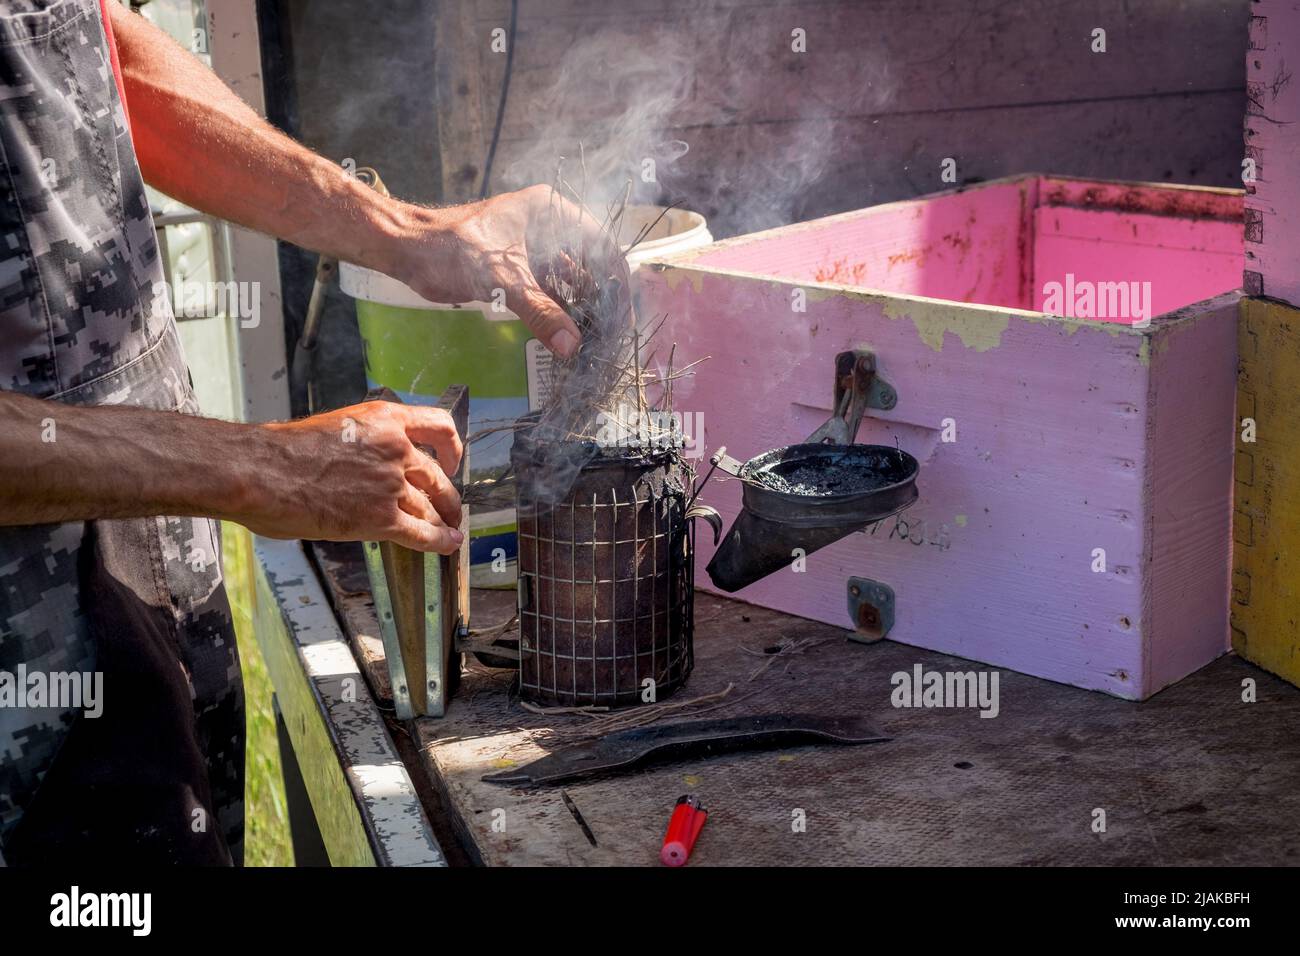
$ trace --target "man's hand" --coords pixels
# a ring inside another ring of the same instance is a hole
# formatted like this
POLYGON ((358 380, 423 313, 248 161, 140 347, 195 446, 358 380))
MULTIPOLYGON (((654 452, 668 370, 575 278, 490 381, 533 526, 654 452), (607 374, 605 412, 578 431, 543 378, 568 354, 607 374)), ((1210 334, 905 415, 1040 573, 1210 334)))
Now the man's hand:
POLYGON ((421 551, 454 552, 462 541, 460 500, 448 477, 458 470, 463 448, 447 411, 376 401, 288 423, 248 425, 138 408, 72 406, 0 390, 0 526, 157 515, 196 515, 234 521, 268 537, 340 540, 389 540, 421 551), (418 449, 417 444, 431 447, 436 460, 418 449))
POLYGON ((549 187, 539 185, 462 206, 439 209, 404 206, 404 225, 392 250, 392 263, 381 263, 376 267, 401 279, 426 298, 440 302, 492 301, 501 289, 506 304, 550 350, 563 357, 573 354, 581 336, 575 323, 543 287, 542 279, 551 268, 566 276, 583 267, 602 283, 617 282, 623 291, 618 307, 631 308, 625 297, 630 284, 625 260, 598 222, 549 187))
POLYGON ((270 537, 334 540, 389 540, 420 551, 454 552, 462 542, 460 498, 448 477, 458 469, 463 447, 449 413, 440 409, 374 401, 296 421, 267 425, 276 453, 246 512, 235 518, 253 531, 270 537), (432 448, 436 460, 416 447, 417 443, 432 448))

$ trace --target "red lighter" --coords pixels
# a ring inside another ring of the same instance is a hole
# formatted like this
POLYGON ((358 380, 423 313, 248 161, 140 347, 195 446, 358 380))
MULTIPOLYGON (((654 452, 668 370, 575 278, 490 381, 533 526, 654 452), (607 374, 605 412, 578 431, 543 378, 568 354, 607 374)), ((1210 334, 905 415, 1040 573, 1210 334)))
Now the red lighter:
POLYGON ((662 863, 669 866, 681 866, 686 864, 696 841, 707 819, 707 811, 694 796, 686 795, 679 798, 671 817, 661 850, 660 858, 662 863))

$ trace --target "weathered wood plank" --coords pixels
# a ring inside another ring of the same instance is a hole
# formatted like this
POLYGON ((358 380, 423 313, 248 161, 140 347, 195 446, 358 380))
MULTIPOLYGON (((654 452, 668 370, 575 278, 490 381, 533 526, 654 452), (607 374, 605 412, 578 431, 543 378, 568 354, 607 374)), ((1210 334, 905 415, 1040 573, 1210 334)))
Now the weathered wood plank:
POLYGON ((565 732, 591 718, 527 714, 511 698, 507 676, 472 667, 445 720, 418 721, 423 767, 438 788, 457 831, 480 863, 507 866, 655 866, 671 808, 681 794, 694 793, 711 812, 689 866, 1150 864, 1156 852, 1163 863, 1279 863, 1297 854, 1297 828, 1270 824, 1300 812, 1300 791, 1284 782, 1300 770, 1292 728, 1300 713, 1300 694, 1263 674, 1259 692, 1271 702, 1268 716, 1236 703, 1240 681, 1254 670, 1237 658, 1225 657, 1141 707, 1002 671, 999 719, 981 719, 973 708, 901 709, 890 705, 896 674, 914 671, 980 672, 974 663, 886 641, 866 648, 846 641, 844 630, 701 593, 697 597, 697 665, 691 680, 673 701, 719 692, 732 683, 731 704, 709 716, 771 713, 870 716, 893 741, 864 747, 802 747, 665 762, 634 773, 574 782, 565 787, 598 842, 593 848, 563 802, 559 788, 513 788, 483 782, 481 777, 540 757, 562 745, 565 732), (764 668, 763 649, 790 638, 810 641, 809 650, 764 668), (1108 808, 1107 839, 1079 839, 1080 824, 1098 805, 1108 808), (1203 802, 1208 812, 1189 823, 1185 807, 1203 802), (807 818, 806 832, 791 826, 798 815, 807 818))
MULTIPOLYGON (((1246 41, 1247 0, 1217 6, 1174 0, 1135 5, 1112 0, 1084 3, 972 4, 964 0, 937 0, 919 9, 909 0, 808 2, 644 3, 618 5, 572 0, 556 4, 522 3, 512 85, 493 180, 500 190, 550 180, 562 155, 572 176, 580 142, 617 188, 634 177, 639 202, 679 201, 707 216, 715 236, 727 236, 945 188, 940 163, 955 158, 959 184, 1031 170, 1059 170, 1082 176, 1227 185, 1240 181, 1240 121, 1246 98, 1238 53, 1246 41), (789 33, 796 25, 808 32, 809 53, 793 53, 789 33), (1091 52, 1091 30, 1107 29, 1107 53, 1091 52), (646 158, 658 164, 653 183, 639 179, 646 158), (690 149, 678 158, 678 140, 690 149)), ((474 7, 480 47, 508 21, 509 3, 481 0, 474 7)), ((480 127, 489 129, 496 116, 499 66, 494 57, 483 63, 480 127)))
POLYGON ((689 258, 698 265, 780 277, 799 282, 826 282, 1012 308, 1027 308, 1033 305, 1023 281, 1021 242, 1026 229, 1025 211, 1037 189, 1037 179, 1030 177, 922 199, 900 201, 803 224, 745 236, 710 247, 689 258))
POLYGON ((1231 612, 1234 649, 1242 656, 1295 684, 1300 684, 1300 458, 1296 450, 1300 443, 1300 311, 1277 303, 1248 299, 1242 301, 1240 329, 1234 519, 1234 563, 1231 612))
MULTIPOLYGON (((387 0, 381 16, 358 4, 288 1, 280 4, 287 20, 295 80, 292 95, 296 100, 296 137, 336 162, 352 159, 353 168, 368 166, 376 168, 394 195, 416 202, 438 202, 441 174, 438 165, 438 112, 434 94, 435 24, 428 0, 387 0)), ((341 315, 327 314, 322 330, 328 335, 341 315)))
MULTIPOLYGON (((674 108, 682 125, 758 122, 785 119, 997 107, 1244 88, 1238 53, 1246 41, 1247 5, 1215 6, 1178 0, 1132 4, 1117 0, 1082 3, 973 4, 967 0, 934 0, 919 8, 913 0, 739 3, 722 5, 658 4, 629 9, 591 0, 561 5, 528 3, 521 3, 515 71, 522 82, 506 113, 506 134, 617 115, 626 104, 678 87, 682 97, 674 108), (553 104, 557 82, 568 89, 562 113, 539 112, 540 105, 553 104), (1093 52, 1092 30, 1106 29, 1106 52, 1093 52), (806 52, 792 50, 794 29, 804 30, 806 52)), ((477 22, 483 31, 508 22, 508 4, 479 4, 477 22)))
POLYGON ((435 19, 434 93, 437 105, 439 154, 441 163, 441 201, 445 203, 465 202, 478 197, 492 127, 490 119, 485 122, 486 110, 495 109, 496 97, 483 94, 484 84, 490 82, 497 88, 498 75, 504 68, 505 56, 494 57, 489 53, 490 33, 474 21, 472 4, 457 2, 438 2, 433 15, 435 19), (501 64, 497 70, 487 70, 495 58, 501 64))
POLYGON ((1254 163, 1256 182, 1248 184, 1245 272, 1247 294, 1267 296, 1300 306, 1300 261, 1295 254, 1300 245, 1300 184, 1295 173, 1300 163, 1300 85, 1293 74, 1300 65, 1300 4, 1292 0, 1256 0, 1252 7, 1247 64, 1246 158, 1254 163))
POLYGON ((1144 549, 1150 569, 1147 613, 1151 640, 1146 667, 1146 693, 1151 694, 1189 674, 1229 649, 1230 642, 1228 580, 1232 561, 1231 524, 1233 473, 1233 440, 1230 426, 1236 388, 1238 296, 1230 293, 1175 312, 1152 342, 1151 405, 1149 448, 1151 474, 1146 505, 1150 535, 1144 549))
MULTIPOLYGON (((1087 177, 1230 185, 1238 180, 1242 93, 1230 93, 1019 107, 989 110, 888 116, 824 124, 760 124, 692 129, 668 128, 656 136, 655 141, 682 140, 690 151, 671 164, 659 163, 657 185, 637 187, 642 199, 653 201, 679 201, 706 216, 714 236, 727 237, 950 188, 941 178, 943 159, 955 158, 957 183, 988 180, 1028 171, 1057 171, 1087 177)), ((536 150, 534 142, 503 142, 498 155, 501 188, 551 180, 556 155, 576 156, 576 139, 549 152, 536 150)))

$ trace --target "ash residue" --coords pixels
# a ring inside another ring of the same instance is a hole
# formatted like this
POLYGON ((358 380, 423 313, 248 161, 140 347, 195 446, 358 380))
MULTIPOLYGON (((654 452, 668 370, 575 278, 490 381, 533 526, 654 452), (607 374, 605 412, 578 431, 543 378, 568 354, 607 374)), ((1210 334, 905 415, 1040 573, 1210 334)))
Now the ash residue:
POLYGON ((885 487, 893 482, 889 477, 861 469, 810 464, 779 472, 767 470, 757 471, 747 479, 770 490, 788 494, 823 497, 839 495, 861 494, 885 487))
POLYGON ((755 460, 742 474, 744 480, 764 488, 781 493, 809 497, 824 497, 862 495, 893 485, 907 477, 908 469, 901 455, 890 448, 877 452, 871 446, 841 446, 844 451, 827 453, 820 447, 810 451, 775 450, 755 460))

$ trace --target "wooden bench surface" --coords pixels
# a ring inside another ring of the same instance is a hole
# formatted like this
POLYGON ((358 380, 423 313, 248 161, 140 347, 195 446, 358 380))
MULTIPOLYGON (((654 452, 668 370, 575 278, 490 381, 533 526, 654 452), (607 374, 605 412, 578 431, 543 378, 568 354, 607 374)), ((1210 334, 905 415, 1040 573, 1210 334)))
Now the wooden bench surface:
MULTIPOLYGON (((512 691, 513 673, 469 661, 446 719, 416 721, 422 771, 436 788, 471 859, 490 865, 654 865, 673 803, 684 793, 696 793, 711 814, 689 865, 1074 864, 1100 865, 1280 863, 1300 859, 1300 832, 1281 822, 1300 819, 1300 794, 1289 782, 1300 776, 1300 691, 1238 659, 1226 656, 1141 704, 1000 670, 998 717, 983 719, 975 708, 895 708, 891 703, 897 673, 993 670, 983 665, 887 641, 869 646, 848 642, 844 630, 700 592, 696 605, 696 670, 686 686, 667 704, 733 689, 708 716, 803 712, 867 716, 892 741, 860 747, 800 747, 663 763, 631 773, 570 783, 564 787, 597 839, 593 848, 563 801, 560 788, 517 788, 484 783, 482 776, 541 757, 593 719, 582 715, 544 716, 525 711, 512 691), (788 639, 806 641, 799 651, 772 658, 762 651, 788 639), (1257 703, 1242 702, 1242 680, 1256 681, 1257 703), (1094 832, 1097 809, 1105 812, 1106 832, 1094 832)), ((375 694, 383 699, 385 678, 377 627, 347 547, 331 546, 317 554, 375 694)), ((474 628, 509 618, 514 592, 473 592, 474 628)))

